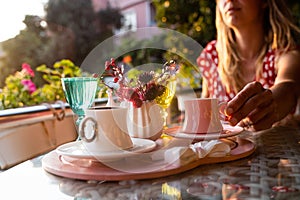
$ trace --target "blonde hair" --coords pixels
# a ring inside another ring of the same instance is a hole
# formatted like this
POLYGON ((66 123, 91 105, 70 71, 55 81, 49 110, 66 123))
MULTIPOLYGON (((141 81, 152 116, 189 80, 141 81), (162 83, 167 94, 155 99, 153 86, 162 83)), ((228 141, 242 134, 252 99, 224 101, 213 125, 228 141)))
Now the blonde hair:
MULTIPOLYGON (((258 77, 262 74, 263 60, 265 55, 270 48, 283 52, 296 47, 296 42, 294 37, 293 32, 297 32, 300 33, 300 29, 294 24, 293 24, 291 15, 283 0, 266 0, 268 5, 264 14, 265 42, 258 55, 255 62, 256 66, 256 76, 258 77)), ((237 50, 234 33, 232 29, 225 25, 220 12, 217 5, 216 7, 216 17, 217 39, 217 48, 219 59, 219 67, 221 79, 223 84, 225 85, 226 91, 232 90, 236 93, 243 88, 246 83, 242 75, 241 69, 239 67, 242 59, 237 50)))

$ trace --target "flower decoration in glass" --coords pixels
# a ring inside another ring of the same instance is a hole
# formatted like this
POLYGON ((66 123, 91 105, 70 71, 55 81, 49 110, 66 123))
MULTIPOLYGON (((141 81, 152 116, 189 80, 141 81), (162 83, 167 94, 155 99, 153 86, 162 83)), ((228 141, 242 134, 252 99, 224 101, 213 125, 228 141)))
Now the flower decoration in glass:
POLYGON ((158 71, 144 71, 139 74, 136 78, 129 78, 125 76, 124 65, 119 66, 113 58, 109 61, 105 61, 105 70, 100 78, 101 82, 114 91, 121 101, 127 101, 132 102, 133 106, 137 108, 141 107, 144 101, 152 101, 163 94, 166 90, 166 86, 170 78, 175 76, 179 68, 175 61, 171 60, 171 61, 165 63, 162 68, 158 71), (110 77, 111 82, 108 82, 104 79, 110 77))

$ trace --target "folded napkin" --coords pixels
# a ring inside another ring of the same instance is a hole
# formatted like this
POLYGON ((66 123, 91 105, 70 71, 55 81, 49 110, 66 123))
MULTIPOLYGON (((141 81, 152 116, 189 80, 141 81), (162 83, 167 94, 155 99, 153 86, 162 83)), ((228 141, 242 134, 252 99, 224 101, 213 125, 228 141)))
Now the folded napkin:
POLYGON ((210 157, 223 157, 227 155, 230 151, 231 150, 229 145, 221 141, 217 140, 213 140, 209 141, 204 141, 196 143, 192 145, 190 145, 190 148, 197 154, 198 158, 202 158, 207 156, 210 157))
POLYGON ((168 163, 172 163, 176 161, 178 162, 185 163, 192 162, 192 161, 206 157, 223 157, 227 155, 230 151, 231 150, 229 145, 221 141, 217 140, 213 140, 209 141, 203 141, 192 144, 187 147, 185 146, 180 146, 172 147, 162 151, 157 154, 152 156, 152 159, 155 160, 163 159, 168 163))

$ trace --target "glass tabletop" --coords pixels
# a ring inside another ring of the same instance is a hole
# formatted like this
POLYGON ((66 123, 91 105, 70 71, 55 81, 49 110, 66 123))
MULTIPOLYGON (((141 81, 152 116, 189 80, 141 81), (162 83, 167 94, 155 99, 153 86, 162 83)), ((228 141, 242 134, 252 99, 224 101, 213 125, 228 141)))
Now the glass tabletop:
POLYGON ((13 198, 20 197, 27 199, 112 199, 298 199, 300 195, 300 129, 281 127, 277 127, 266 131, 254 133, 246 132, 237 137, 248 138, 255 142, 257 146, 256 151, 250 156, 239 160, 217 164, 203 165, 183 173, 154 179, 142 180, 110 181, 84 181, 65 178, 50 174, 43 170, 41 163, 41 157, 25 162, 1 173, 0 178, 1 196, 13 198))

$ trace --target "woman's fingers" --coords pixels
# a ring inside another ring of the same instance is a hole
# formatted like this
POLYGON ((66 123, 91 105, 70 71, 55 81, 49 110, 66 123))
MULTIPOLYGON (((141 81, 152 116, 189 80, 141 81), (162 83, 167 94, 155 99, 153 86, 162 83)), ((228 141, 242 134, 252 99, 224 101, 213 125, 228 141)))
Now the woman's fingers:
POLYGON ((248 84, 229 102, 227 107, 225 111, 225 113, 229 116, 238 111, 250 98, 258 93, 262 92, 264 89, 260 83, 258 82, 253 82, 248 84))
POLYGON ((248 129, 254 130, 258 131, 259 130, 270 128, 277 118, 276 116, 275 107, 274 103, 273 102, 266 106, 262 106, 258 107, 249 114, 246 118, 242 119, 239 123, 239 125, 248 129))
MULTIPOLYGON (((263 88, 260 84, 255 83, 251 83, 246 86, 233 100, 228 103, 227 111, 231 107, 233 112, 229 115, 228 120, 231 125, 235 125, 239 123, 239 122, 247 117, 247 120, 240 123, 242 126, 246 126, 258 123, 260 121, 273 111, 274 113, 274 108, 275 108, 273 99, 272 92, 263 88)), ((229 114, 228 112, 225 114, 229 114)))
POLYGON ((274 122, 274 119, 272 114, 268 114, 270 115, 267 115, 259 121, 256 123, 246 125, 248 126, 242 126, 241 124, 241 126, 250 131, 258 131, 267 129, 271 128, 274 122))

